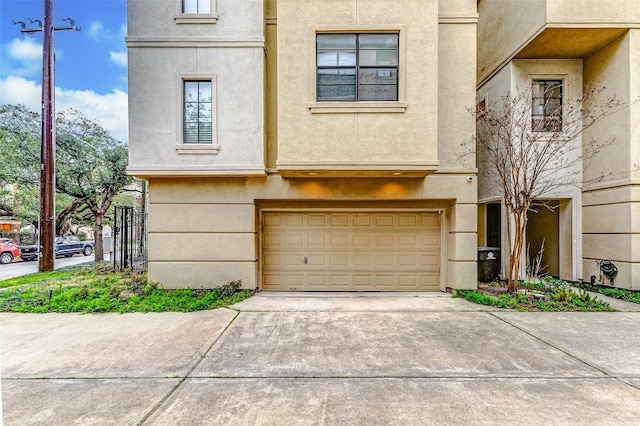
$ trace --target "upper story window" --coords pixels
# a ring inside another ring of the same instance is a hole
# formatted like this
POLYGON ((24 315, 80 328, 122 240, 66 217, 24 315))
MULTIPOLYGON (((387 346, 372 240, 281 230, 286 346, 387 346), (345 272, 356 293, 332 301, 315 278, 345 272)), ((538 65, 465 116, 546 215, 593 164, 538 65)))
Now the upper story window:
POLYGON ((183 8, 182 12, 186 14, 211 14, 211 0, 183 0, 183 8))
POLYGON ((190 81, 184 80, 184 138, 183 140, 185 144, 210 144, 213 142, 212 137, 212 127, 213 123, 212 108, 212 81, 190 81))
POLYGON ((532 82, 532 130, 536 132, 558 132, 562 130, 563 81, 556 79, 552 80, 544 79, 534 79, 532 82))
POLYGON ((317 64, 317 101, 343 102, 366 101, 398 101, 398 89, 399 37, 398 33, 362 33, 358 34, 351 33, 347 34, 316 34, 317 64))

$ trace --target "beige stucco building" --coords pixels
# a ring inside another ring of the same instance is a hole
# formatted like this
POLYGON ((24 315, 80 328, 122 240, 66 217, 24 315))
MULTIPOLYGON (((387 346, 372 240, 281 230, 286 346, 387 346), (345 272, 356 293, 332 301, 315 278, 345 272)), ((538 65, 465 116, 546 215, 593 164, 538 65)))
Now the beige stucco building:
POLYGON ((476 99, 476 0, 128 0, 128 25, 130 124, 130 174, 149 180, 149 276, 167 287, 212 287, 240 278, 245 289, 318 291, 349 290, 433 291, 476 287, 477 207, 477 180, 473 162, 461 164, 455 149, 473 137, 476 127, 470 110, 476 99))
MULTIPOLYGON (((562 188, 541 197, 559 206, 554 211, 543 209, 536 213, 531 213, 527 238, 534 254, 545 238, 545 262, 550 273, 565 279, 589 281, 592 275, 600 282, 599 260, 611 260, 618 270, 614 285, 640 291, 640 117, 640 3, 635 0, 478 0, 478 101, 489 107, 496 104, 507 93, 518 93, 534 84, 555 86, 566 104, 582 95, 585 87, 593 86, 604 89, 603 96, 617 96, 627 106, 587 130, 576 142, 585 153, 591 143, 610 141, 590 161, 578 163, 581 185, 562 188)), ((479 184, 478 245, 497 245, 508 250, 500 193, 481 176, 479 184)), ((611 284, 605 276, 603 284, 611 284)))

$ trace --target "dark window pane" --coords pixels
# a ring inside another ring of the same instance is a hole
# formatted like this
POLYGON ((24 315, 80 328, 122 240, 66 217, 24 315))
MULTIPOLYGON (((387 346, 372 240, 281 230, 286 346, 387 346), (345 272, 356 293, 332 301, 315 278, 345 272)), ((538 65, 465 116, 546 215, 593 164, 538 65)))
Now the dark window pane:
POLYGON ((197 143, 198 141, 198 124, 196 123, 185 123, 185 143, 197 143))
POLYGON ((201 143, 211 143, 212 141, 212 127, 210 122, 208 123, 199 123, 198 130, 199 133, 198 138, 198 142, 201 143))
POLYGON ((360 84, 397 84, 397 69, 393 68, 360 68, 359 71, 358 80, 360 84))
POLYGON ((326 85, 324 86, 318 86, 318 100, 323 101, 356 101, 356 89, 355 85, 326 85))
POLYGON ((557 82, 551 82, 547 87, 545 91, 545 97, 550 98, 560 98, 561 96, 561 84, 557 82))
POLYGON ((316 36, 317 46, 317 101, 378 101, 385 100, 396 101, 398 97, 398 66, 399 34, 322 34, 316 36))
POLYGON ((356 81, 355 76, 355 69, 318 69, 318 85, 337 84, 346 84, 355 85, 356 81))
POLYGON ((556 116, 561 114, 561 104, 560 99, 548 99, 545 106, 545 115, 549 116, 551 115, 556 116))
POLYGON ((533 80, 532 85, 532 130, 538 132, 562 131, 562 80, 533 80))
POLYGON ((358 101, 393 101, 397 100, 397 85, 360 85, 358 89, 358 101))

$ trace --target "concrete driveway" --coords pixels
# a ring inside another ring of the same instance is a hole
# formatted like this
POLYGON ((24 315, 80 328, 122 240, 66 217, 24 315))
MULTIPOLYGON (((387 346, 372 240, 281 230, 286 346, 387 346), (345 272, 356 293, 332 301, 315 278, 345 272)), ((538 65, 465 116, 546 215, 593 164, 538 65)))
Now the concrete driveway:
POLYGON ((315 294, 263 293, 228 309, 193 313, 75 315, 71 314, 0 314, 3 415, 4 425, 137 424, 164 425, 328 425, 521 424, 640 424, 640 313, 527 313, 478 310, 479 306, 442 294, 315 294))

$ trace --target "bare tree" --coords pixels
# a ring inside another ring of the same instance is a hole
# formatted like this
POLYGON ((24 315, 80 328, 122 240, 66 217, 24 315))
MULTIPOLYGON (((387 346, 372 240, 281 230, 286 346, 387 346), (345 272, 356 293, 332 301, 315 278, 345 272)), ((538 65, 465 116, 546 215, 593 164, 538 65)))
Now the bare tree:
MULTIPOLYGON (((556 95, 561 83, 535 86, 517 94, 507 93, 497 105, 479 105, 475 112, 477 123, 477 134, 474 143, 463 144, 462 156, 477 151, 478 170, 493 184, 499 186, 506 213, 508 238, 510 242, 509 255, 508 290, 512 292, 517 291, 529 212, 541 198, 569 185, 583 185, 582 171, 604 146, 613 143, 613 139, 599 141, 582 139, 584 132, 606 117, 626 106, 616 97, 605 97, 604 88, 584 87, 581 97, 572 99, 556 95)), ((600 175, 596 180, 602 180, 605 176, 600 175)))

